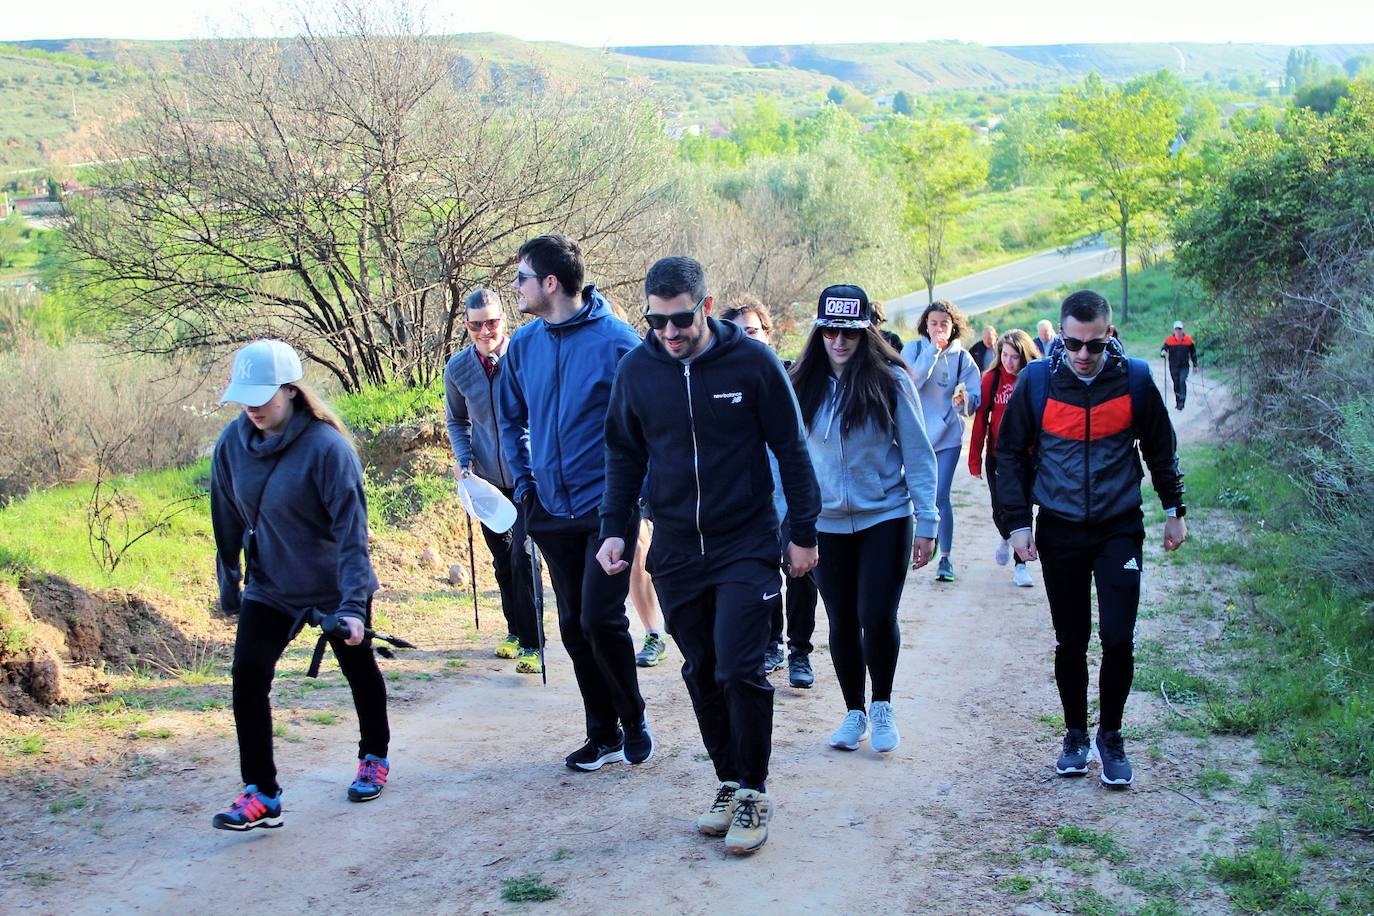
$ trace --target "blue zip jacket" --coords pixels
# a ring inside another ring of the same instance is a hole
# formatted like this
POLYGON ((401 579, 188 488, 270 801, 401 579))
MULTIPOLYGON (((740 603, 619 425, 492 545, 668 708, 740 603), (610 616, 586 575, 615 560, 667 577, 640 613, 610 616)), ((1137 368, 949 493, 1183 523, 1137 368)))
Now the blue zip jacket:
POLYGON ((505 369, 504 357, 497 362, 495 374, 489 378, 480 361, 475 346, 469 346, 453 356, 446 365, 444 376, 447 429, 453 452, 459 465, 471 465, 478 476, 494 485, 508 490, 514 487, 514 478, 504 456, 497 419, 497 395, 499 380, 505 369))
POLYGON ((591 284, 583 290, 584 307, 569 320, 554 326, 541 318, 526 324, 511 337, 498 384, 498 416, 502 447, 514 480, 517 502, 533 487, 543 509, 552 516, 571 519, 597 510, 605 484, 605 421, 612 385, 620 358, 641 343, 633 328, 613 315, 607 302, 591 284))
POLYGON ((267 438, 242 414, 225 428, 214 448, 211 469, 210 501, 222 611, 237 614, 242 599, 254 600, 293 615, 309 607, 364 619, 368 600, 378 586, 368 552, 367 514, 361 462, 347 442, 333 427, 298 408, 281 434, 267 438), (251 549, 248 582, 240 596, 240 555, 251 549))

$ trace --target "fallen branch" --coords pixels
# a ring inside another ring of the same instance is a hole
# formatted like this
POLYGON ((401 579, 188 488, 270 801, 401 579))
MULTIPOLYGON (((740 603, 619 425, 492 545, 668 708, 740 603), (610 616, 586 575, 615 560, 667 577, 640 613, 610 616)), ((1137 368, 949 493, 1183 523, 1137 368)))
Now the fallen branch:
POLYGON ((1278 617, 1278 616, 1263 608, 1258 606, 1253 595, 1249 593, 1245 593, 1245 599, 1250 608, 1253 613, 1263 616, 1273 623, 1278 629, 1287 634, 1291 634, 1293 630, 1292 625, 1278 617))
POLYGON ((1159 687, 1161 694, 1169 709, 1177 715, 1183 718, 1191 720, 1193 717, 1175 707, 1168 696, 1165 686, 1165 681, 1161 680, 1159 687))
POLYGON ((1165 788, 1177 794, 1197 807, 1202 810, 1205 810, 1203 805, 1199 802, 1180 790, 1171 786, 1165 786, 1165 788))

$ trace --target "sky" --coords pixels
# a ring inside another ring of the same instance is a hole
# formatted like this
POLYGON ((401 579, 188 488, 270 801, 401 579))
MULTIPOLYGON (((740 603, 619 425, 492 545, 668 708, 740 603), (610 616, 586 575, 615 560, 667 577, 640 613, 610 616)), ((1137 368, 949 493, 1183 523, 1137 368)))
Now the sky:
MULTIPOLYGON (((529 40, 553 40, 589 46, 663 44, 793 44, 850 42, 958 40, 990 45, 1107 42, 1252 42, 1278 44, 1374 43, 1374 3, 1367 0, 1307 0, 1300 5, 1252 0, 1155 0, 1143 4, 1105 3, 1100 0, 982 0, 917 4, 907 0, 869 0, 851 7, 783 0, 681 0, 662 4, 649 0, 525 0, 516 2, 433 0, 421 4, 429 33, 496 31, 529 40)), ((167 39, 227 35, 288 33, 294 0, 124 0, 47 0, 11 4, 0 21, 0 41, 80 37, 167 39)))

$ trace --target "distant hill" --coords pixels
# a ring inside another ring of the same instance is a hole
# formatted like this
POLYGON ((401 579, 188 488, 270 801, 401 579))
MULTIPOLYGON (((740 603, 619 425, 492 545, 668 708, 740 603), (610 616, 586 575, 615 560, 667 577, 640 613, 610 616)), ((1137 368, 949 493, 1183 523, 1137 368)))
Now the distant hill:
MULTIPOLYGON (((1078 78, 1095 71, 1109 78, 1129 78, 1145 72, 1167 69, 1187 77, 1200 78, 1210 73, 1217 80, 1253 74, 1281 77, 1292 45, 1172 43, 1168 44, 1100 44, 1009 46, 994 49, 1023 60, 1051 68, 1078 78)), ((1339 68, 1350 57, 1374 53, 1374 44, 1300 46, 1314 52, 1323 63, 1339 68)))

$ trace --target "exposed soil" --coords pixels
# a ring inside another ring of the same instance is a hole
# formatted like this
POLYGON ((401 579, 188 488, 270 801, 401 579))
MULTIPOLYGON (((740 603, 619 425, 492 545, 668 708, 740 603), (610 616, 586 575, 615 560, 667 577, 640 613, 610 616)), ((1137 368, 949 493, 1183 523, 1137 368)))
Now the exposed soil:
MULTIPOLYGON (((720 840, 697 835, 692 822, 716 789, 680 675, 678 654, 640 676, 659 748, 649 764, 573 774, 560 761, 583 737, 580 701, 550 615, 550 673, 547 687, 489 656, 500 627, 488 626, 462 650, 419 653, 383 666, 392 673, 393 774, 385 795, 367 806, 346 801, 356 737, 345 690, 300 690, 298 653, 284 663, 276 700, 285 732, 277 750, 287 816, 284 828, 238 835, 210 830, 210 816, 231 801, 239 782, 231 719, 220 707, 177 721, 170 741, 140 741, 84 770, 73 754, 20 770, 9 757, 0 795, 9 830, 0 859, 0 911, 46 913, 287 911, 484 913, 530 907, 501 900, 502 880, 536 873, 560 895, 546 910, 571 913, 836 911, 961 912, 1065 912, 1099 894, 1128 909, 1145 901, 1141 875, 1164 882, 1154 890, 1189 911, 1225 912, 1229 904, 1215 885, 1197 879, 1205 852, 1226 850, 1262 816, 1259 807, 1233 790, 1204 793, 1193 788, 1204 768, 1226 768, 1242 786, 1256 765, 1249 742, 1192 738, 1162 727, 1173 712, 1151 684, 1139 684, 1126 713, 1137 784, 1129 791, 1109 791, 1095 779, 1060 779, 1052 771, 1062 729, 1051 667, 1053 639, 1041 585, 1019 590, 990 558, 997 538, 988 516, 986 486, 961 472, 958 480, 957 583, 935 583, 932 567, 909 577, 901 611, 903 645, 894 698, 903 745, 889 756, 829 750, 824 741, 845 713, 827 655, 824 614, 818 626, 815 689, 795 690, 778 672, 771 791, 778 807, 767 847, 746 860, 726 857, 720 840), (1075 845, 1055 832, 1066 825, 1113 837, 1120 852, 1075 845), (311 725, 305 711, 318 702, 342 713, 338 725, 311 725)), ((1207 627, 1180 626, 1153 615, 1183 583, 1188 566, 1158 563, 1161 532, 1151 526, 1140 638, 1208 641, 1207 627)), ((1220 580, 1189 592, 1198 620, 1214 616, 1227 596, 1220 580)), ((1205 435, 1211 420, 1203 397, 1176 418, 1183 438, 1205 435)))

